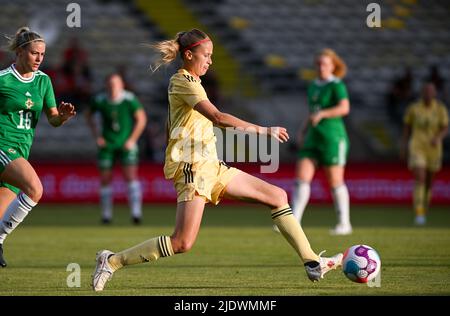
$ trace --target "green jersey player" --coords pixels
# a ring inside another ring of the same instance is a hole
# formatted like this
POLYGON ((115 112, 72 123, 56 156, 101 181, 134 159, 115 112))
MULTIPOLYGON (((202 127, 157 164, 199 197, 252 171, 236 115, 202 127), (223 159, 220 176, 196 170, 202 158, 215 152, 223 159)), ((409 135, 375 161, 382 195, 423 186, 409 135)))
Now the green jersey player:
POLYGON ((142 196, 140 184, 137 177, 138 167, 138 150, 137 141, 144 130, 146 125, 146 113, 141 104, 134 94, 125 90, 123 79, 120 75, 115 73, 109 76, 106 81, 107 91, 99 94, 95 97, 85 115, 94 137, 99 148, 98 153, 98 166, 100 170, 101 180, 100 196, 102 212, 102 222, 106 224, 112 220, 112 209, 113 199, 111 183, 112 181, 112 168, 116 159, 119 159, 123 167, 123 172, 128 185, 128 197, 132 215, 132 219, 135 224, 139 224, 142 217, 142 196), (100 114, 102 123, 102 133, 98 133, 93 117, 96 112, 100 114))
POLYGON ((350 234, 352 230, 349 215, 349 196, 347 188, 344 182, 344 172, 349 146, 348 138, 342 117, 349 113, 350 107, 346 86, 342 80, 345 74, 346 68, 345 64, 339 56, 332 49, 325 49, 316 57, 316 64, 318 72, 318 78, 309 85, 308 92, 308 101, 310 113, 309 119, 302 130, 302 135, 298 138, 304 140, 299 153, 299 159, 297 165, 297 182, 293 197, 293 213, 300 221, 310 195, 310 185, 317 167, 322 165, 332 190, 332 194, 338 218, 338 223, 331 233, 338 235, 350 234))
POLYGON ((16 54, 15 63, 0 72, 0 219, 0 266, 5 268, 6 262, 3 256, 3 243, 6 238, 24 219, 31 210, 39 201, 43 193, 42 183, 31 164, 27 161, 34 136, 34 131, 42 111, 44 111, 50 124, 56 127, 61 125, 75 115, 73 104, 63 102, 57 107, 51 82, 49 77, 38 69, 43 60, 46 48, 44 39, 38 34, 22 26, 11 40, 9 48, 16 54))

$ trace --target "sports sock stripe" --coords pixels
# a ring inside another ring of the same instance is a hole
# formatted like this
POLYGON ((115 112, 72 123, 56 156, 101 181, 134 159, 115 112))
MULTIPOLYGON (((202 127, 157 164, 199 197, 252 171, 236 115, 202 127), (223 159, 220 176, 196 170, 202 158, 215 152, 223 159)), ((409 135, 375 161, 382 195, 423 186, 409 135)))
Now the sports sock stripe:
POLYGON ((28 203, 24 198, 22 193, 17 196, 17 197, 19 201, 22 205, 23 207, 29 211, 32 209, 32 206, 29 204, 28 203))
POLYGON ((167 257, 168 255, 167 246, 165 244, 165 240, 164 236, 160 236, 159 239, 159 244, 161 253, 163 257, 167 257))
POLYGON ((282 210, 275 212, 271 215, 273 219, 280 216, 285 215, 287 215, 289 212, 292 213, 292 211, 290 207, 289 207, 287 208, 286 208, 282 210))
POLYGON ((272 216, 272 218, 273 220, 277 218, 282 216, 293 215, 293 213, 290 209, 289 211, 287 211, 281 214, 275 215, 277 216, 272 216))

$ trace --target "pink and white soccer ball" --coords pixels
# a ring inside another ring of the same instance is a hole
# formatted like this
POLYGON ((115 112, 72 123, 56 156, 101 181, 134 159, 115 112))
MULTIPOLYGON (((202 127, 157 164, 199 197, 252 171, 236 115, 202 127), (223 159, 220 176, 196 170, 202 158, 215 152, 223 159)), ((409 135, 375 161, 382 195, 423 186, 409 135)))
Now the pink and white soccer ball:
POLYGON ((343 257, 342 266, 343 271, 347 278, 348 278, 352 281, 359 283, 366 283, 370 281, 376 277, 379 273, 381 268, 381 261, 379 256, 376 250, 369 246, 365 245, 354 245, 346 250, 343 257))

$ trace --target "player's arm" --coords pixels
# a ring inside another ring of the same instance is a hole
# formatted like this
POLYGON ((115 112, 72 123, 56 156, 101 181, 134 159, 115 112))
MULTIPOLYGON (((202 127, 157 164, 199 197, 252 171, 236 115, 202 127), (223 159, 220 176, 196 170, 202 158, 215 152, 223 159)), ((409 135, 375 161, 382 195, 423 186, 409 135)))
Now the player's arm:
POLYGON ((132 149, 135 145, 137 141, 145 129, 147 121, 147 117, 144 109, 140 108, 134 112, 134 117, 135 123, 132 132, 127 140, 124 145, 124 147, 128 150, 132 149))
POLYGON ((62 125, 71 118, 76 115, 75 108, 71 103, 69 103, 61 102, 59 106, 57 107, 50 107, 52 108, 45 107, 45 112, 48 120, 51 125, 55 127, 58 127, 62 125))
POLYGON ((199 112, 211 121, 214 125, 222 127, 233 127, 240 130, 247 132, 251 131, 255 132, 259 134, 267 134, 275 138, 282 143, 288 140, 289 136, 286 129, 282 127, 263 127, 248 122, 240 119, 230 114, 221 112, 208 100, 204 100, 197 103, 194 107, 195 110, 199 112))
POLYGON ((402 137, 402 141, 400 147, 400 158, 401 160, 405 160, 407 156, 407 154, 408 142, 411 135, 411 126, 408 124, 404 124, 402 137))
POLYGON ((98 133, 97 127, 95 123, 94 117, 94 113, 91 108, 87 108, 84 112, 84 116, 86 120, 88 126, 90 130, 92 135, 96 141, 96 143, 99 147, 103 147, 107 144, 106 143, 105 139, 98 133))
POLYGON ((446 136, 448 132, 449 118, 448 112, 444 104, 440 104, 440 108, 438 116, 439 118, 439 128, 435 136, 432 140, 432 146, 436 146, 443 141, 443 140, 446 136))
POLYGON ((435 146, 443 141, 448 132, 448 125, 441 127, 438 131, 436 135, 432 140, 432 145, 435 146))
POLYGON ((318 111, 318 112, 314 113, 310 116, 310 120, 312 125, 315 126, 323 119, 329 118, 342 117, 348 115, 350 111, 350 104, 349 99, 345 98, 345 99, 340 100, 336 106, 318 111))

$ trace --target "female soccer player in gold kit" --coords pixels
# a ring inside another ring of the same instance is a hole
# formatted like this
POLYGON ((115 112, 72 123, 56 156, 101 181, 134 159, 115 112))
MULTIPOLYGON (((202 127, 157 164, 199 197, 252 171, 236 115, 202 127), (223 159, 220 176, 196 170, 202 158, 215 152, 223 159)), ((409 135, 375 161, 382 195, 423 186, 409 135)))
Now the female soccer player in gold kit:
POLYGON ((419 101, 409 106, 404 117, 404 127, 402 153, 402 158, 406 158, 406 152, 408 152, 408 166, 414 175, 415 181, 413 193, 413 207, 416 215, 415 220, 415 225, 424 225, 426 222, 426 214, 431 198, 432 184, 435 173, 441 169, 442 163, 442 142, 448 130, 448 113, 446 108, 441 102, 436 99, 436 87, 431 83, 426 83, 423 88, 422 97, 419 101))
POLYGON ((155 237, 124 251, 114 253, 108 250, 100 251, 97 255, 97 263, 93 276, 93 290, 102 291, 106 283, 115 271, 127 265, 157 260, 159 258, 189 251, 197 238, 204 209, 206 203, 218 204, 222 197, 227 198, 258 202, 270 207, 273 220, 283 235, 299 255, 303 262, 308 276, 313 281, 318 281, 327 272, 341 265, 342 253, 326 259, 313 251, 299 223, 293 216, 285 191, 260 179, 234 168, 228 166, 217 158, 213 124, 224 127, 232 127, 255 131, 259 134, 267 134, 284 143, 289 137, 286 129, 279 127, 261 127, 242 120, 234 116, 220 111, 208 99, 200 79, 208 70, 212 63, 213 44, 210 38, 202 31, 194 29, 190 31, 178 33, 175 39, 160 42, 152 46, 162 55, 161 64, 170 64, 179 54, 183 62, 182 68, 171 78, 168 90, 169 98, 168 126, 169 136, 164 168, 165 178, 173 180, 177 193, 177 207, 175 228, 172 235, 155 237))

